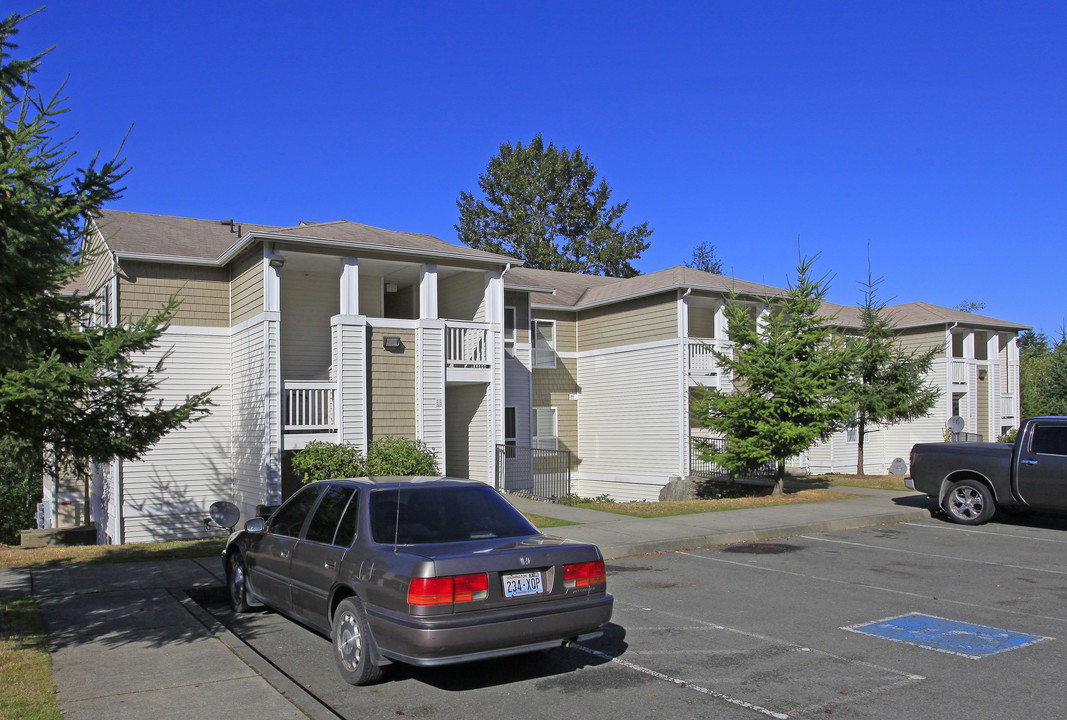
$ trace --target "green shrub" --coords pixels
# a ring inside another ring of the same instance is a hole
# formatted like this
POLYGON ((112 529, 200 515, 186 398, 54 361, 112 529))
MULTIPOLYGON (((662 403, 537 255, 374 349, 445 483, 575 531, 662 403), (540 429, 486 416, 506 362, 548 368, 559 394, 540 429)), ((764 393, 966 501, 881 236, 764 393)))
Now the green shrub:
POLYGON ((1003 443, 1014 444, 1017 436, 1018 428, 1013 427, 1006 433, 998 438, 997 442, 1003 443))
POLYGON ((310 442, 302 449, 292 455, 292 468, 303 483, 327 479, 366 476, 366 462, 358 446, 348 443, 342 445, 315 440, 310 442))
POLYGON ((436 453, 419 440, 412 440, 400 437, 386 436, 371 442, 368 450, 367 463, 367 474, 371 476, 384 476, 397 475, 404 476, 435 475, 439 474, 436 453))
POLYGON ((0 437, 0 543, 15 545, 20 544, 20 531, 35 528, 36 505, 42 499, 43 471, 40 453, 33 452, 25 442, 13 437, 0 437))
POLYGON ((326 479, 368 476, 399 476, 438 475, 437 454, 421 441, 391 436, 386 436, 370 443, 366 460, 358 446, 348 443, 342 445, 320 441, 310 441, 304 449, 292 454, 292 469, 303 483, 326 479))

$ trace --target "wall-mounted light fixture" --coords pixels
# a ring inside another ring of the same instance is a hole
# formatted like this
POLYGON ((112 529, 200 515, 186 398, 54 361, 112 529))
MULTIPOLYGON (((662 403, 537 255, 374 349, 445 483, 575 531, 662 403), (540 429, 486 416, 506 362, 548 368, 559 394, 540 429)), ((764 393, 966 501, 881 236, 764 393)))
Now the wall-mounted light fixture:
POLYGON ((275 254, 270 257, 269 262, 270 267, 276 270, 281 270, 285 263, 286 259, 283 255, 275 254))
POLYGON ((394 293, 398 291, 398 286, 394 283, 386 283, 384 288, 386 293, 394 293))
POLYGON ((988 371, 986 368, 978 368, 978 378, 983 381, 986 380, 987 375, 988 371))
POLYGON ((397 350, 402 348, 402 342, 400 336, 383 336, 383 347, 388 350, 397 350))

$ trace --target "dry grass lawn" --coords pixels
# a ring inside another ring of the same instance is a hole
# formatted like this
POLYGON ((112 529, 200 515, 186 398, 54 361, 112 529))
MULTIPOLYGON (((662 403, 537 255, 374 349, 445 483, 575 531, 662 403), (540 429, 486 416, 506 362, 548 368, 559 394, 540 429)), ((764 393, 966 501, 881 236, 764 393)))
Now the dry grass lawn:
POLYGON ((904 475, 865 475, 830 474, 826 475, 817 475, 799 478, 789 478, 796 481, 823 485, 860 487, 876 489, 895 490, 906 491, 907 489, 904 484, 904 475))
POLYGON ((50 657, 47 650, 47 643, 36 604, 32 598, 0 600, 0 678, 0 720, 60 720, 61 716, 59 711, 52 679, 50 657))
POLYGON ((573 506, 646 518, 664 517, 685 514, 731 510, 846 499, 856 497, 856 495, 820 489, 804 490, 787 490, 784 494, 777 496, 768 495, 769 491, 757 490, 757 494, 747 497, 729 498, 709 500, 696 500, 661 502, 628 502, 624 503, 584 502, 576 502, 573 506))

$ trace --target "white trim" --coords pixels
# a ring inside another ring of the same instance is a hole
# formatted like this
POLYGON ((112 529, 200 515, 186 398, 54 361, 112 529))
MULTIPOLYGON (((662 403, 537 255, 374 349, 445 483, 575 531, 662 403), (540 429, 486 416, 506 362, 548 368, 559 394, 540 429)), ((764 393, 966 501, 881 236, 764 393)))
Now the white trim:
POLYGON ((689 409, 688 405, 689 387, 689 379, 686 367, 688 356, 688 344, 685 340, 689 334, 689 308, 688 297, 690 290, 679 292, 677 303, 678 327, 679 339, 677 356, 678 362, 678 433, 679 473, 681 477, 686 477, 689 473, 689 409))
POLYGON ((163 334, 212 336, 219 337, 228 337, 234 334, 235 328, 226 327, 204 326, 176 326, 172 325, 165 330, 163 334))
POLYGON ((530 331, 532 352, 531 355, 531 369, 554 369, 558 365, 557 360, 561 355, 558 349, 557 321, 553 319, 531 318, 530 325, 530 331), (537 360, 537 352, 538 346, 536 342, 537 333, 536 326, 538 324, 552 325, 552 340, 550 348, 552 351, 552 364, 539 364, 537 360))
POLYGON ((434 264, 424 264, 420 269, 419 294, 420 307, 419 312, 420 319, 439 319, 438 265, 434 264))
POLYGON ((359 276, 358 259, 353 257, 345 257, 342 261, 342 269, 339 281, 340 300, 339 307, 340 315, 359 315, 359 276))

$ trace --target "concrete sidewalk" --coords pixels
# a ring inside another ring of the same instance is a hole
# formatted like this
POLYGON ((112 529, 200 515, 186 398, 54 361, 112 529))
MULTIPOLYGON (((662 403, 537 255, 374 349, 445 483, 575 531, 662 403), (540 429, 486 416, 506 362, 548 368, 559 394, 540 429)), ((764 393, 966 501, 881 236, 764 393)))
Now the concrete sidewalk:
MULTIPOLYGON (((49 635, 55 685, 61 711, 66 720, 106 718, 117 720, 185 720, 191 716, 261 719, 337 718, 335 714, 265 660, 195 603, 189 595, 225 592, 221 557, 194 560, 92 565, 0 571, 0 597, 36 596, 49 635)), ((931 503, 924 495, 857 488, 834 488, 859 495, 852 499, 647 519, 569 507, 508 496, 521 511, 568 520, 579 524, 549 529, 546 533, 599 545, 607 559, 686 548, 764 540, 929 518, 931 503)))

